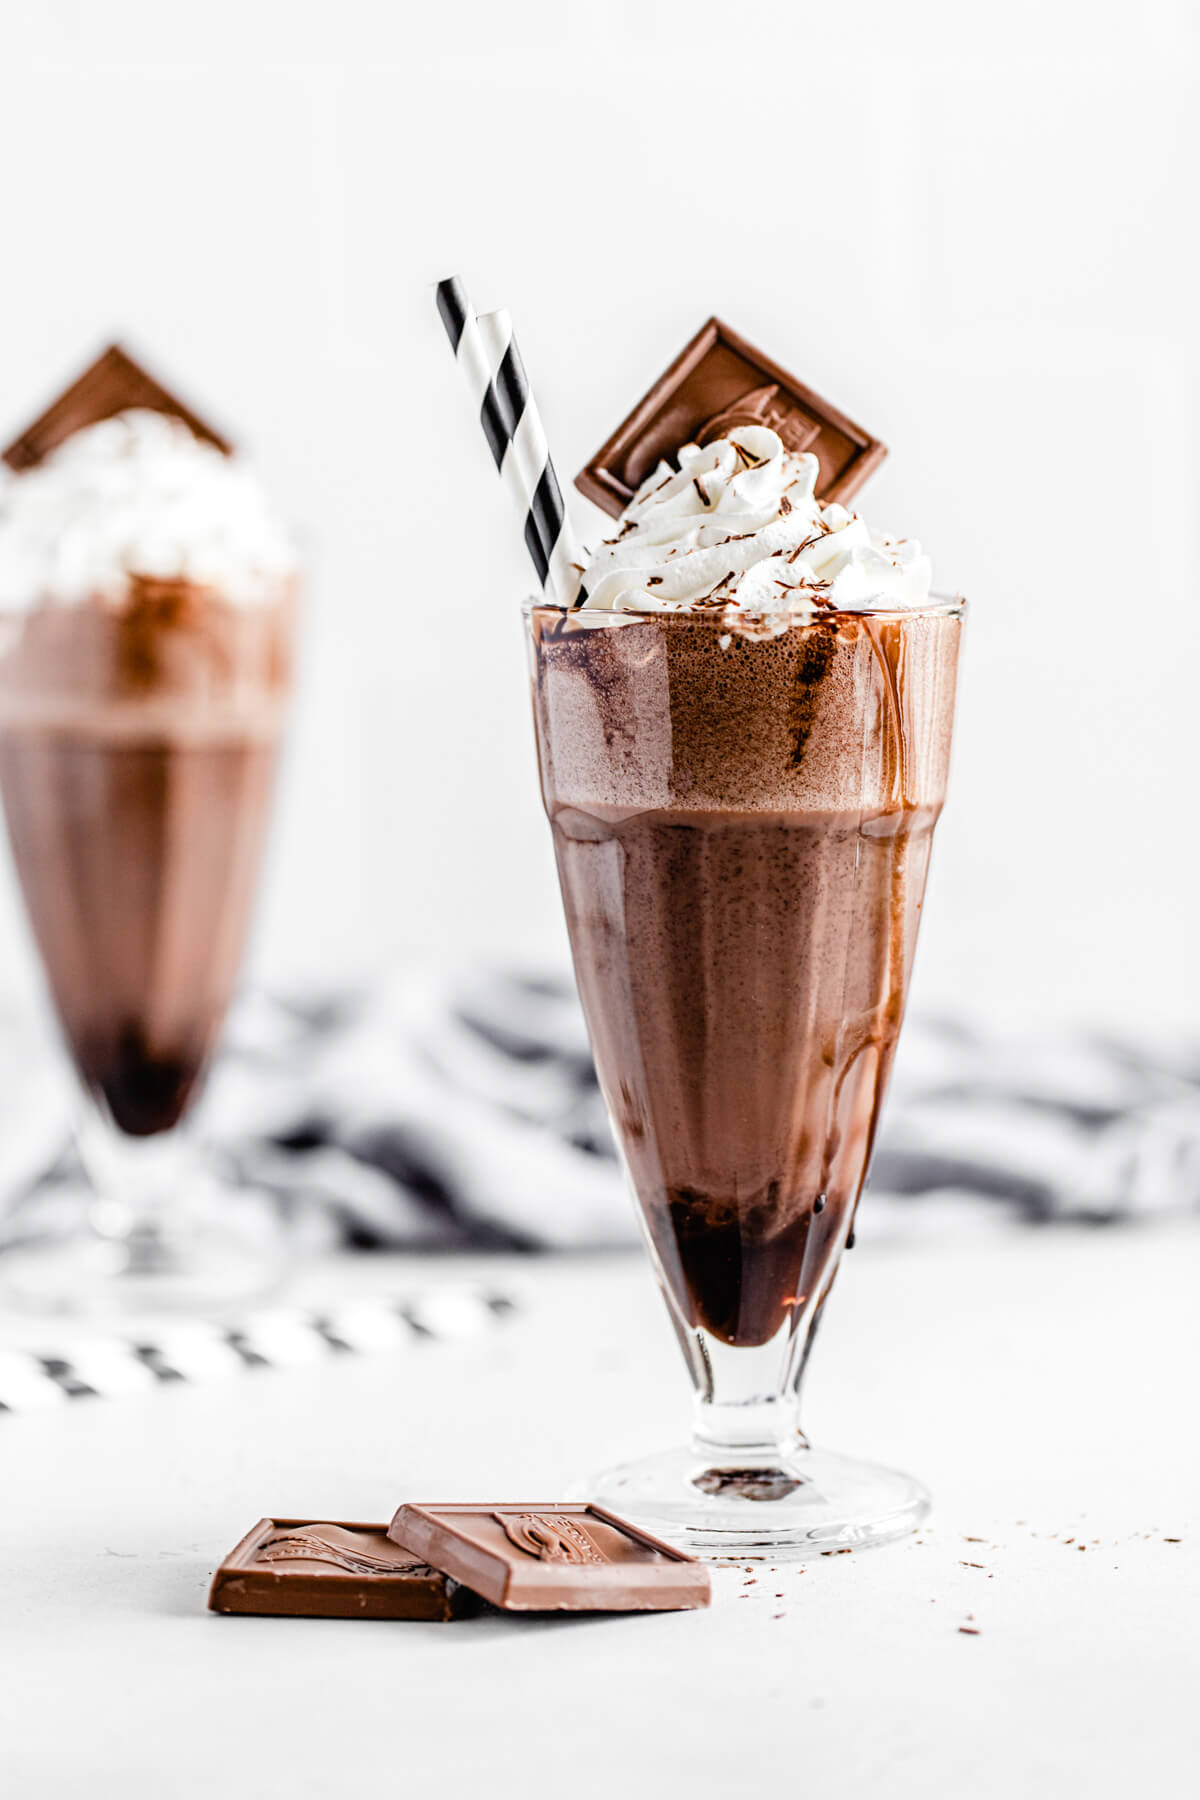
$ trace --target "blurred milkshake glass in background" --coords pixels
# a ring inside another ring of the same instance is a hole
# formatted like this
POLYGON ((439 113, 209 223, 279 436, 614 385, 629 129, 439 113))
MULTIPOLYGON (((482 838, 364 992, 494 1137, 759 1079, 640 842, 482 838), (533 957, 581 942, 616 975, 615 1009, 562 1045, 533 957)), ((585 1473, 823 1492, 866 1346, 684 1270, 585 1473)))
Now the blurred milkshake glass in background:
POLYGON ((88 1232, 69 1241, 28 1243, 0 1258, 0 1280, 44 1304, 93 1306, 209 1303, 259 1288, 276 1274, 275 1247, 248 1229, 249 1215, 188 1152, 180 1135, 221 1031, 240 965, 257 882, 290 683, 298 570, 292 545, 258 484, 238 459, 167 412, 134 408, 83 426, 10 481, 0 497, 0 788, 16 870, 57 1017, 84 1096, 80 1148, 97 1193, 88 1232))
POLYGON ((775 430, 751 422, 653 469, 584 573, 582 606, 527 608, 542 791, 552 830, 575 968, 600 1080, 664 1295, 696 1388, 692 1445, 613 1470, 590 1484, 588 1496, 684 1545, 711 1554, 779 1556, 884 1539, 911 1528, 928 1505, 922 1486, 900 1473, 809 1448, 799 1429, 796 1392, 812 1338, 853 1225, 905 1006, 932 839, 945 796, 962 607, 930 599, 930 565, 915 543, 883 539, 843 506, 816 501, 817 457, 788 450, 775 430))

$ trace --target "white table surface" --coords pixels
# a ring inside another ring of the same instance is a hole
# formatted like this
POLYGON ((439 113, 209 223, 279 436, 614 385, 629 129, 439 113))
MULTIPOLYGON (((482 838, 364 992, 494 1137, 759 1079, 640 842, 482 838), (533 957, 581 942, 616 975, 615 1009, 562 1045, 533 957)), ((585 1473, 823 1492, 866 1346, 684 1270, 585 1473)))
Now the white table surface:
MULTIPOLYGON (((0 1792, 9 1800, 295 1796, 666 1795, 800 1791, 839 1796, 1171 1796, 1196 1791, 1200 1722, 1200 1437, 1196 1422, 1200 1232, 1162 1227, 1107 1232, 1009 1233, 963 1243, 863 1244, 847 1262, 810 1374, 806 1423, 814 1438, 917 1469, 935 1490, 936 1517, 917 1539, 768 1572, 720 1571, 709 1613, 548 1621, 491 1617, 456 1625, 220 1618, 204 1610, 212 1569, 260 1514, 385 1519, 401 1498, 550 1498, 582 1469, 680 1437, 685 1413, 684 1372, 641 1258, 593 1262, 489 1260, 486 1273, 525 1295, 521 1317, 484 1342, 429 1346, 116 1401, 80 1401, 51 1414, 0 1419, 0 1792)), ((403 1288, 432 1279, 430 1266, 389 1258, 335 1273, 344 1285, 403 1288)))

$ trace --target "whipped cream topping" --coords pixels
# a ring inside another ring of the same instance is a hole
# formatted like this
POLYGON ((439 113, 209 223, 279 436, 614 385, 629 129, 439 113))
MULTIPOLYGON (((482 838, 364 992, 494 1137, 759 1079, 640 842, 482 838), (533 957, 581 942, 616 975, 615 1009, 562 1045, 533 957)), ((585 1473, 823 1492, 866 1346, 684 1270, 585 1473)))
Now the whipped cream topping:
POLYGON ((0 609, 15 610, 45 603, 74 604, 96 596, 117 604, 129 593, 131 576, 186 580, 216 589, 231 603, 252 605, 270 597, 298 564, 287 533, 256 478, 238 459, 197 438, 182 421, 155 411, 132 410, 78 431, 34 469, 10 478, 0 492, 0 609))
POLYGON ((594 552, 583 576, 586 609, 639 612, 721 608, 726 625, 736 630, 739 619, 780 616, 785 629, 787 615, 832 610, 902 609, 928 602, 932 576, 931 565, 914 540, 893 539, 871 531, 860 517, 835 502, 823 507, 814 496, 820 468, 816 456, 789 452, 771 428, 746 425, 707 446, 687 445, 680 450, 678 472, 664 462, 649 476, 622 515, 620 532, 594 552))

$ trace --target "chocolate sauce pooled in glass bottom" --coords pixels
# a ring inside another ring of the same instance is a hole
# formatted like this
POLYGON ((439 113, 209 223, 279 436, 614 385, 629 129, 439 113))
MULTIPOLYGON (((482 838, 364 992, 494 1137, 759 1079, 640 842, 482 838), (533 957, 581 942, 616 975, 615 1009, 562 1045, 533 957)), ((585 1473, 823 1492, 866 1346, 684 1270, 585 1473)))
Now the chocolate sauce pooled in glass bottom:
MULTIPOLYGON (((576 974, 601 1082, 662 1284, 700 1396, 721 1400, 721 1368, 750 1371, 741 1354, 756 1348, 764 1394, 792 1389, 854 1220, 905 1005, 934 827, 945 796, 960 618, 957 608, 935 606, 905 613, 794 615, 743 635, 703 611, 634 615, 532 611, 534 699, 544 799, 551 822, 576 974)), ((749 1456, 746 1468, 701 1469, 700 1491, 786 1497, 798 1483, 749 1456)), ((637 1494, 620 1494, 620 1504, 640 1518, 637 1494)))

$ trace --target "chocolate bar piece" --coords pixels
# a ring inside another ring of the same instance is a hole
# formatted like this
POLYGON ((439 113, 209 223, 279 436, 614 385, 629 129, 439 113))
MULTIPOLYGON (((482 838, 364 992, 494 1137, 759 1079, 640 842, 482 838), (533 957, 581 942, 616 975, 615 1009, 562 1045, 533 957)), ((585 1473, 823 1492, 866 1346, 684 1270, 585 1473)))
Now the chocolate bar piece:
POLYGON ((776 431, 790 451, 815 453, 821 462, 817 496, 823 503, 849 500, 888 453, 884 445, 714 317, 708 321, 576 478, 578 489, 615 518, 622 512, 644 480, 664 460, 673 462, 682 444, 709 442, 739 425, 766 425, 776 431))
POLYGON ((477 1504, 402 1505, 389 1527, 389 1538, 504 1610, 658 1611, 707 1606, 712 1593, 705 1565, 602 1508, 580 1503, 546 1504, 477 1504))
POLYGON ((449 1621, 480 1609, 479 1598, 453 1580, 392 1543, 383 1525, 265 1518, 259 1521, 218 1568, 210 1589, 209 1608, 215 1612, 283 1616, 449 1621))
POLYGON ((158 411, 182 420, 194 434, 229 455, 233 446, 161 385, 116 344, 105 351, 59 398, 2 453, 2 460, 17 473, 33 468, 76 431, 133 408, 158 411))

